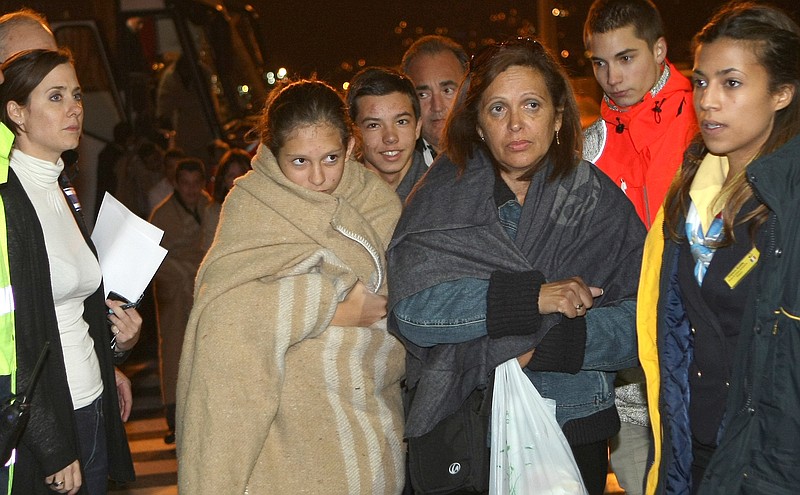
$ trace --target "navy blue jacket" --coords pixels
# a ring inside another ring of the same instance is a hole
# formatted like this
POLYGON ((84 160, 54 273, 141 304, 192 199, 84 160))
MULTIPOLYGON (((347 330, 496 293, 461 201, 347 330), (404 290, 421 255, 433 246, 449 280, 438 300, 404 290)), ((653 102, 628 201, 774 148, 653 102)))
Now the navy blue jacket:
MULTIPOLYGON (((777 151, 753 162, 747 169, 747 177, 757 199, 769 207, 770 215, 764 227, 767 241, 756 268, 741 326, 719 444, 704 475, 699 491, 703 495, 766 494, 795 494, 800 486, 800 380, 800 214, 800 135, 777 151)), ((691 360, 690 329, 678 287, 676 271, 678 248, 674 242, 667 242, 663 252, 658 309, 658 341, 660 381, 658 404, 662 428, 661 456, 656 484, 648 487, 650 493, 686 493, 690 492, 691 440, 688 419, 688 365, 691 360)))

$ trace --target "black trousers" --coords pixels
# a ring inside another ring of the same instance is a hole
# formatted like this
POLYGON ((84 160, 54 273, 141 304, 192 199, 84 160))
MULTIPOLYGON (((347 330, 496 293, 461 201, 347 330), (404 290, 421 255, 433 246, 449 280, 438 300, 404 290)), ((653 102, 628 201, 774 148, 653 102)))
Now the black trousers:
POLYGON ((571 446, 572 451, 589 495, 603 495, 607 479, 608 471, 608 440, 603 440, 598 442, 579 446, 571 446))

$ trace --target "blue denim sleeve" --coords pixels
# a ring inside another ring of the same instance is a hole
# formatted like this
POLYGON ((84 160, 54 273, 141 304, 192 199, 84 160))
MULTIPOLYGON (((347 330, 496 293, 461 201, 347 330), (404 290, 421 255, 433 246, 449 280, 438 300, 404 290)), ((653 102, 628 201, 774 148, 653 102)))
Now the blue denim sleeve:
POLYGON ((587 335, 586 348, 582 370, 616 371, 638 365, 638 352, 636 332, 636 300, 626 300, 616 305, 593 308, 586 313, 587 335))
POLYGON ((474 278, 465 278, 442 283, 421 291, 398 302, 393 310, 393 314, 397 323, 399 331, 406 339, 421 347, 429 347, 439 344, 453 344, 465 342, 486 335, 487 293, 490 281, 474 278))

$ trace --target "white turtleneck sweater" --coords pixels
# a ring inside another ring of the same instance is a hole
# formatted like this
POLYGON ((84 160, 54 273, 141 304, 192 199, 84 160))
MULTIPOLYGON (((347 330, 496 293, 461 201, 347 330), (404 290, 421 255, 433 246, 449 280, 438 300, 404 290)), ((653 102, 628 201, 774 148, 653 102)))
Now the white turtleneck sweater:
POLYGON ((99 365, 93 341, 89 334, 89 325, 83 318, 84 300, 97 290, 101 282, 101 273, 99 263, 88 246, 73 216, 71 208, 58 183, 58 178, 63 168, 63 162, 52 163, 29 156, 13 148, 10 159, 10 165, 18 177, 36 212, 42 227, 49 261, 52 289, 68 381, 74 409, 89 405, 102 394, 103 388, 99 365))

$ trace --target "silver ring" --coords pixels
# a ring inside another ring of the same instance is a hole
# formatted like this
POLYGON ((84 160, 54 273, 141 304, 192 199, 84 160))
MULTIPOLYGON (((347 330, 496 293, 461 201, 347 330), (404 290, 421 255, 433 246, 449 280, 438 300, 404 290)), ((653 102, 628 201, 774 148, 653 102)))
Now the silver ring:
POLYGON ((53 486, 57 488, 61 488, 64 484, 64 481, 57 481, 59 482, 53 481, 51 484, 51 486, 53 486))
POLYGON ((584 308, 584 306, 581 302, 579 305, 578 303, 575 307, 576 310, 580 310, 584 308))

